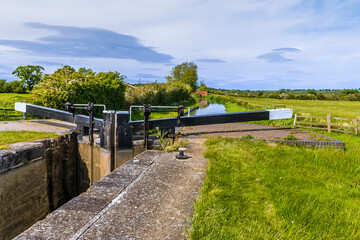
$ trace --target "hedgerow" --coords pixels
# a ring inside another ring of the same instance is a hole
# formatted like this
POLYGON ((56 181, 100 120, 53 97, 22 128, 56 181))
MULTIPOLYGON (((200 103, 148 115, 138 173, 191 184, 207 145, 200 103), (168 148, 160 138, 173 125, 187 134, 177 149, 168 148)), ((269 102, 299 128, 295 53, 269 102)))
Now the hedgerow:
POLYGON ((139 86, 136 88, 128 89, 126 92, 126 106, 135 105, 149 104, 154 105, 167 105, 179 102, 190 98, 191 88, 188 84, 178 83, 151 83, 139 86))

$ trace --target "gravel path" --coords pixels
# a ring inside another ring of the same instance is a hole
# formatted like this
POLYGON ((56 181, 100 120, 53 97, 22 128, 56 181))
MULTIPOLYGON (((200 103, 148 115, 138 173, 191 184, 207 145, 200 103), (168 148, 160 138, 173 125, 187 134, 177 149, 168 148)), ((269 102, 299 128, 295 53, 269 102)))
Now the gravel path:
POLYGON ((71 123, 60 121, 58 120, 49 119, 45 120, 30 120, 12 121, 0 122, 0 131, 33 131, 44 132, 63 133, 67 133, 76 128, 76 125, 71 123))

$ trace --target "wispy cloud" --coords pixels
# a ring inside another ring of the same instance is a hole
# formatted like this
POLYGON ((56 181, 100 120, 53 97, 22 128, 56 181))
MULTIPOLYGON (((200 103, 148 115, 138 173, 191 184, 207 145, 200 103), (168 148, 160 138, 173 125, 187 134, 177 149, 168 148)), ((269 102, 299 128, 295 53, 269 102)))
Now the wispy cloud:
POLYGON ((220 59, 214 58, 207 58, 205 59, 197 59, 196 62, 200 62, 211 63, 226 63, 226 61, 220 59))
POLYGON ((131 59, 146 63, 169 63, 173 57, 170 55, 159 53, 152 48, 144 45, 140 43, 139 39, 133 36, 121 34, 101 28, 86 28, 66 26, 60 26, 48 25, 40 23, 27 23, 26 25, 31 28, 42 29, 58 32, 57 34, 39 38, 37 41, 13 40, 6 40, 0 39, 0 45, 12 47, 21 50, 27 51, 34 54, 46 56, 78 57, 120 58, 118 59, 131 59))
POLYGON ((295 60, 282 56, 287 52, 300 52, 300 50, 296 48, 280 48, 272 50, 272 52, 261 55, 256 58, 261 59, 262 59, 270 63, 281 63, 292 62, 295 60))
POLYGON ((58 62, 50 61, 35 61, 34 63, 39 65, 54 66, 58 66, 60 67, 62 65, 66 65, 66 64, 58 62))
POLYGON ((159 78, 157 79, 163 78, 163 76, 159 76, 151 74, 143 73, 145 74, 138 74, 133 77, 140 78, 149 78, 153 79, 154 78, 159 78))

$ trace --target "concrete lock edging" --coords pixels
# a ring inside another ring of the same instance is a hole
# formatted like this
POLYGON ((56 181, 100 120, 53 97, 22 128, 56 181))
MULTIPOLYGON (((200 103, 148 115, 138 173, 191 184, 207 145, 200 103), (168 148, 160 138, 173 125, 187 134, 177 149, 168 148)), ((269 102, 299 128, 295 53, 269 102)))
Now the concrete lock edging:
POLYGON ((58 209, 50 214, 43 220, 36 223, 30 228, 15 238, 16 239, 56 238, 60 236, 67 239, 77 239, 90 226, 105 213, 107 209, 121 197, 133 183, 136 179, 140 177, 148 170, 155 160, 161 156, 164 152, 151 150, 153 151, 145 151, 115 170, 93 185, 85 192, 66 203, 58 209))

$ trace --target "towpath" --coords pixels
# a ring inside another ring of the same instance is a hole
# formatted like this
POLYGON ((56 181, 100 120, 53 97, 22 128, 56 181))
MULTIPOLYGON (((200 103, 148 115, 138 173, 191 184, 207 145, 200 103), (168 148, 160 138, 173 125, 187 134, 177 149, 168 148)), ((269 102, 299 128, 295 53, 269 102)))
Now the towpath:
POLYGON ((12 121, 8 121, 0 122, 0 131, 33 131, 44 132, 63 133, 67 133, 76 128, 76 124, 60 121, 52 119, 48 119, 44 120, 30 120, 12 121))

